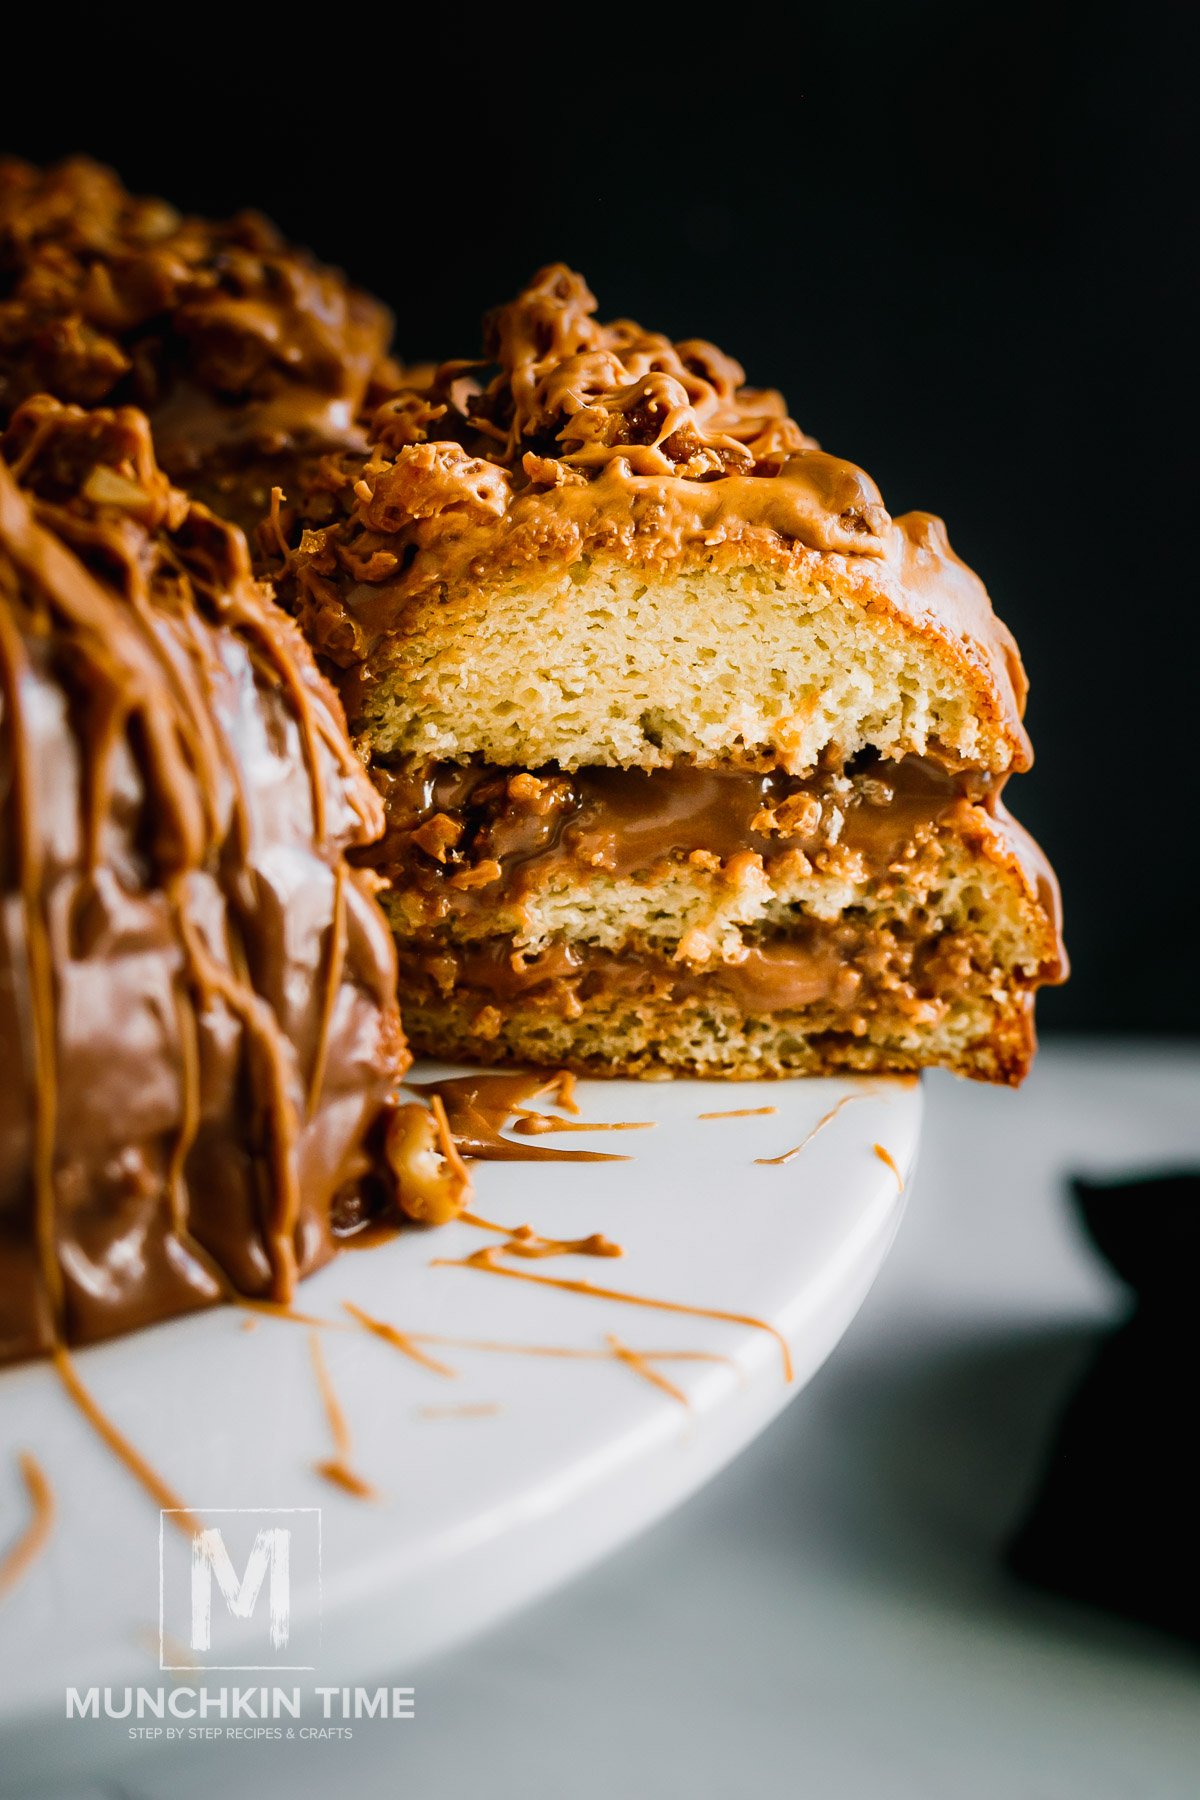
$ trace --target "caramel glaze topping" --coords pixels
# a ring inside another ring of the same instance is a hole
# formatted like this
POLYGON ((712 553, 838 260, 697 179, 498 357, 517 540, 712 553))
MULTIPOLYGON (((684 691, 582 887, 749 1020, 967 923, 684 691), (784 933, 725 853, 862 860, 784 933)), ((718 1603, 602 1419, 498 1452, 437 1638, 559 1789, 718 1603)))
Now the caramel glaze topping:
POLYGON ((570 564, 593 552, 658 570, 746 555, 786 572, 829 554, 842 559, 841 573, 924 630, 931 630, 982 677, 1019 767, 1030 753, 1020 720, 1027 686, 1013 639, 993 614, 983 584, 951 553, 942 522, 921 512, 892 521, 874 484, 860 468, 822 452, 790 417, 779 393, 748 387, 741 366, 705 340, 673 341, 625 319, 604 325, 582 277, 554 264, 485 321, 482 357, 445 363, 420 382, 408 380, 373 415, 370 458, 327 459, 311 491, 290 493, 288 593, 315 645, 346 672, 345 699, 353 724, 374 648, 399 625, 414 599, 536 563, 570 564))
POLYGON ((385 308, 285 241, 269 222, 250 212, 219 223, 179 215, 163 201, 130 196, 110 171, 82 158, 43 172, 17 160, 0 160, 0 425, 26 397, 41 391, 83 405, 134 403, 150 413, 158 454, 177 479, 212 476, 215 488, 247 458, 279 459, 296 450, 365 447, 359 419, 399 377, 385 358, 392 324, 385 308))
POLYGON ((41 399, 19 409, 0 449, 0 659, 0 1040, 7 1056, 0 1091, 0 1361, 104 1337, 240 1293, 287 1303, 300 1276, 329 1257, 342 1213, 358 1216, 387 1168, 373 1150, 407 1059, 397 1013, 393 946, 364 874, 347 868, 344 851, 378 833, 380 804, 348 745, 337 706, 294 627, 251 576, 244 538, 170 486, 154 464, 146 418, 128 409, 87 414, 41 399))

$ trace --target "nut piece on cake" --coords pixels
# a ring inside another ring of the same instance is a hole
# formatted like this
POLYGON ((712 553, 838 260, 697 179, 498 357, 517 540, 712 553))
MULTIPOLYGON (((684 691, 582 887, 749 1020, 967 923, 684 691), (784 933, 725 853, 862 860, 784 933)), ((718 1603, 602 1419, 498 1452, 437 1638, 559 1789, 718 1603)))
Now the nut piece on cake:
POLYGON ((372 897, 373 877, 348 866, 345 852, 379 834, 381 807, 346 738, 340 709, 294 625, 251 574, 245 538, 168 484, 155 465, 146 418, 131 409, 85 413, 41 397, 19 409, 0 445, 0 1046, 0 1361, 108 1336, 238 1294, 288 1300, 296 1279, 329 1258, 340 1232, 392 1197, 385 1143, 395 1085, 409 1061, 398 1017, 392 939, 372 897))
POLYGON ((149 413, 158 457, 173 479, 244 527, 264 515, 274 483, 292 483, 304 462, 331 448, 362 446, 361 414, 397 377, 386 357, 392 322, 386 308, 284 240, 269 222, 250 212, 220 223, 179 215, 162 200, 132 197, 109 170, 79 157, 45 171, 14 159, 0 160, 0 426, 22 400, 39 391, 82 405, 133 403, 149 413))
POLYGON ((1044 859, 999 803, 1004 781, 1031 760, 1022 718, 1026 685, 1014 642, 933 516, 890 517, 871 479, 806 439, 776 393, 747 388, 741 367, 705 341, 672 342, 625 320, 604 326, 582 279, 556 265, 488 319, 481 358, 449 363, 393 395, 374 415, 371 455, 327 462, 318 494, 290 494, 291 551, 281 590, 340 683, 352 728, 368 746, 390 828, 369 859, 391 884, 383 897, 399 943, 405 1023, 414 1044, 435 1054, 553 1064, 600 1073, 750 1076, 946 1067, 986 1080, 1019 1081, 1033 1054, 1032 994, 1063 973, 1054 881, 1044 859))

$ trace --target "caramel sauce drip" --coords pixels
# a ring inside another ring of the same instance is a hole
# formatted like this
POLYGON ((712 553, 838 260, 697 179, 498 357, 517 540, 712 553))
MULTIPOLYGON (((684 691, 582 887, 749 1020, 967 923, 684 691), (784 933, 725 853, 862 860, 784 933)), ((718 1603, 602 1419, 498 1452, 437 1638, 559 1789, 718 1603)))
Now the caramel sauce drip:
POLYGON ((419 1341, 413 1334, 406 1333, 370 1315, 351 1302, 344 1301, 343 1305, 348 1314, 367 1331, 376 1336, 404 1355, 432 1372, 448 1377, 454 1377, 457 1373, 449 1365, 431 1356, 421 1348, 419 1341))
POLYGON ((821 1116, 800 1142, 780 1155, 767 1158, 755 1158, 756 1164, 763 1166, 780 1166, 788 1164, 802 1153, 812 1142, 840 1113, 846 1106, 869 1097, 867 1093, 856 1093, 843 1096, 821 1116))
POLYGON ((0 1361, 91 1340, 244 1293, 288 1303, 298 1277, 333 1253, 332 1202, 372 1169, 369 1145, 408 1060, 400 1031, 391 936, 344 852, 381 830, 382 809, 345 736, 338 708, 296 629, 252 576, 244 538, 172 487, 156 466, 146 418, 130 410, 87 413, 40 398, 20 408, 3 439, 0 469, 0 893, 13 899, 13 928, 0 948, 0 1038, 13 1052, 0 1106, 0 1361))
POLYGON ((362 1327, 431 1372, 457 1379, 458 1371, 425 1353, 422 1346, 432 1343, 442 1347, 539 1358, 618 1362, 686 1406, 690 1404, 682 1389, 661 1377, 653 1365, 663 1362, 686 1363, 731 1364, 731 1359, 718 1353, 674 1350, 634 1350, 610 1334, 606 1340, 606 1348, 599 1350, 571 1346, 535 1345, 457 1337, 424 1332, 406 1333, 368 1314, 350 1302, 342 1302, 348 1312, 362 1327))
POLYGON ((535 1111, 518 1111, 511 1128, 517 1134, 525 1136, 537 1136, 555 1133, 590 1132, 606 1130, 621 1131, 649 1129, 654 1127, 656 1121, 566 1121, 535 1111))
POLYGON ((310 1334, 310 1352, 321 1399, 329 1426, 334 1449, 333 1456, 314 1465, 317 1473, 356 1498, 372 1499, 377 1497, 377 1491, 352 1468, 353 1441, 347 1419, 332 1382, 319 1333, 315 1331, 310 1334))
POLYGON ((896 1181, 899 1193, 903 1193, 906 1185, 904 1177, 892 1155, 885 1147, 877 1143, 873 1145, 873 1153, 891 1172, 896 1181))
POLYGON ((26 1451, 19 1454, 18 1464, 30 1505, 30 1519, 24 1531, 0 1559, 0 1602, 14 1589, 45 1549, 52 1535, 56 1514, 56 1504, 53 1490, 44 1470, 32 1454, 26 1451))
POLYGON ((501 1135, 505 1125, 533 1100, 558 1091, 562 1076, 539 1073, 500 1075, 481 1073, 435 1081, 408 1084, 413 1091, 442 1099, 451 1131, 460 1154, 468 1159, 502 1161, 616 1162, 629 1158, 593 1151, 575 1151, 530 1144, 515 1144, 501 1135))
POLYGON ((607 1341, 615 1359, 635 1372, 639 1377, 658 1389, 686 1409, 690 1407, 688 1396, 680 1387, 654 1368, 647 1357, 626 1345, 614 1334, 609 1334, 607 1341))
POLYGON ((704 1112, 696 1116, 702 1121, 774 1115, 777 1111, 777 1107, 769 1105, 764 1107, 734 1109, 723 1111, 704 1112))
POLYGON ((80 1379, 73 1361, 64 1347, 58 1345, 52 1353, 55 1370, 66 1392, 86 1421, 160 1509, 164 1510, 178 1529, 190 1535, 201 1528, 201 1521, 183 1503, 167 1483, 146 1460, 99 1405, 80 1379))
POLYGON ((627 1293, 584 1281, 538 1275, 528 1271, 504 1267, 495 1260, 502 1252, 502 1246, 488 1246, 463 1259, 435 1259, 432 1266, 469 1268, 560 1289, 566 1291, 650 1309, 737 1324, 767 1333, 775 1339, 780 1348, 786 1381, 792 1381, 793 1373, 790 1351, 784 1336, 768 1322, 750 1315, 627 1293))
POLYGON ((460 1222, 502 1235, 505 1240, 498 1248, 508 1254, 525 1259, 540 1259, 570 1254, 607 1258, 624 1256, 624 1248, 598 1232, 575 1239, 559 1239, 542 1236, 526 1224, 514 1228, 500 1225, 471 1213, 463 1213, 460 1222))

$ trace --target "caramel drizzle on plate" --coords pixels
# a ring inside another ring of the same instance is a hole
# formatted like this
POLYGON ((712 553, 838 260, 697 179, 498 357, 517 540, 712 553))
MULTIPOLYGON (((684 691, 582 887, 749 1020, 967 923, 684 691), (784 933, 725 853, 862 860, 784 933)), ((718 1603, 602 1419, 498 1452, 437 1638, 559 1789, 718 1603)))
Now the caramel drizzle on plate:
POLYGON ((30 1452, 24 1451, 18 1455, 18 1464, 30 1504, 30 1519, 24 1531, 0 1560, 0 1601, 13 1590, 46 1547, 52 1534, 56 1516, 55 1496, 49 1480, 41 1466, 30 1452))
POLYGON ((872 1148, 874 1154, 892 1173, 897 1183, 898 1191, 903 1194, 906 1185, 905 1178, 892 1155, 886 1148, 879 1143, 875 1143, 872 1148))
POLYGON ((568 1360, 617 1361, 688 1408, 691 1402, 684 1391, 661 1376, 653 1365, 661 1362, 722 1364, 733 1366, 732 1359, 719 1353, 679 1350, 634 1350, 611 1334, 606 1339, 606 1349, 592 1349, 583 1347, 523 1344, 504 1341, 464 1338, 421 1332, 405 1332, 364 1312, 352 1302, 342 1302, 347 1312, 366 1330, 422 1366, 448 1378, 458 1378, 459 1371, 428 1355, 421 1346, 427 1344, 492 1353, 568 1360))
POLYGON ((314 1465, 317 1473, 356 1498, 368 1499, 377 1497, 377 1491, 354 1470, 351 1464, 353 1441, 349 1425, 330 1376, 319 1332, 315 1330, 310 1333, 310 1351, 318 1388, 329 1426, 334 1449, 334 1456, 314 1465))
MULTIPOLYGON (((551 1096, 568 1111, 577 1112, 573 1079, 565 1073, 482 1074, 407 1084, 413 1092, 442 1100, 458 1152, 467 1159, 501 1161, 606 1162, 630 1160, 622 1156, 594 1151, 579 1151, 516 1143, 501 1135, 510 1120, 531 1116, 530 1102, 551 1096)), ((552 1129, 570 1129, 565 1123, 552 1129)))
POLYGON ((506 1240, 497 1248, 511 1255, 525 1259, 538 1259, 563 1255, 578 1255, 609 1258, 620 1257, 625 1254, 623 1247, 600 1233, 594 1233, 575 1239, 561 1239, 542 1236, 527 1224, 511 1227, 499 1224, 471 1212, 460 1215, 459 1222, 499 1234, 506 1240))
POLYGON ((696 1116, 702 1121, 773 1115, 779 1110, 773 1104, 760 1107, 704 1112, 696 1116))
POLYGON ((525 1270, 504 1267, 496 1260, 503 1252, 503 1246, 487 1246, 462 1259, 438 1258, 430 1266, 468 1268, 544 1286, 650 1309, 741 1325, 767 1333, 779 1344, 786 1381, 793 1380, 793 1367, 789 1347, 782 1333, 767 1321, 752 1315, 629 1293, 604 1287, 585 1281, 539 1275, 525 1270))
POLYGON ((344 1309, 361 1327, 413 1361, 434 1373, 454 1379, 458 1372, 446 1363, 430 1355, 421 1348, 420 1334, 407 1333, 369 1314, 352 1302, 343 1301, 344 1309))
POLYGON ((597 1121, 563 1120, 532 1110, 518 1109, 511 1130, 523 1136, 535 1136, 549 1133, 640 1130, 654 1128, 656 1121, 597 1121))
POLYGON ((53 1365, 65 1391, 88 1423, 159 1507, 168 1514, 177 1528, 189 1534, 201 1529, 201 1522, 132 1444, 97 1402, 81 1380, 67 1350, 60 1343, 52 1352, 53 1365))
POLYGON ((787 1164, 802 1153, 808 1146, 837 1116, 848 1104, 868 1098, 866 1093, 853 1093, 841 1097, 816 1123, 799 1143, 783 1153, 773 1157, 754 1159, 757 1166, 781 1166, 787 1164))

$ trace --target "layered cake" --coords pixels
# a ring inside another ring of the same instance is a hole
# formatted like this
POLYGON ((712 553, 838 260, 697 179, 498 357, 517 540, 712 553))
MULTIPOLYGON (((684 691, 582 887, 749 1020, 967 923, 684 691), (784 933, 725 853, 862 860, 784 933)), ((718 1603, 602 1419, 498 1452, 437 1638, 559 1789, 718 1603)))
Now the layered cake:
POLYGON ((132 197, 109 170, 81 158, 45 171, 11 159, 0 161, 0 425, 23 399, 41 391, 80 405, 133 403, 150 414, 159 460, 174 479, 242 525, 261 518, 275 483, 294 484, 308 460, 332 448, 361 448, 363 414, 397 377, 386 356, 392 322, 386 308, 284 240, 266 220, 250 212, 220 223, 180 214, 161 200, 132 197))
POLYGON ((1043 858, 1001 805, 1001 788, 1030 761, 1022 664, 980 581, 952 554, 942 522, 923 512, 892 519, 870 477, 807 439, 776 393, 748 387, 739 364, 699 339, 676 343, 626 320, 603 325, 582 279, 555 265, 486 321, 482 353, 408 379, 374 414, 370 452, 330 457, 292 489, 263 544, 291 538, 279 588, 335 679, 387 810, 388 832, 365 856, 387 883, 382 897, 397 938, 407 1033, 422 1051, 489 1062, 511 1060, 610 1074, 742 1076, 911 1070, 936 1063, 988 1081, 1018 1082, 1034 1052, 1033 992, 1063 971, 1054 881, 1043 858))
POLYGON ((244 536, 183 495, 157 470, 145 417, 131 409, 85 412, 41 398, 18 408, 0 448, 0 1084, 0 1361, 88 1341, 237 1295, 287 1302, 298 1278, 328 1258, 340 1234, 392 1199, 386 1144, 396 1083, 408 1062, 396 1004, 394 951, 367 874, 349 867, 345 853, 379 835, 383 811, 346 738, 340 708, 293 624, 252 576, 244 536))

